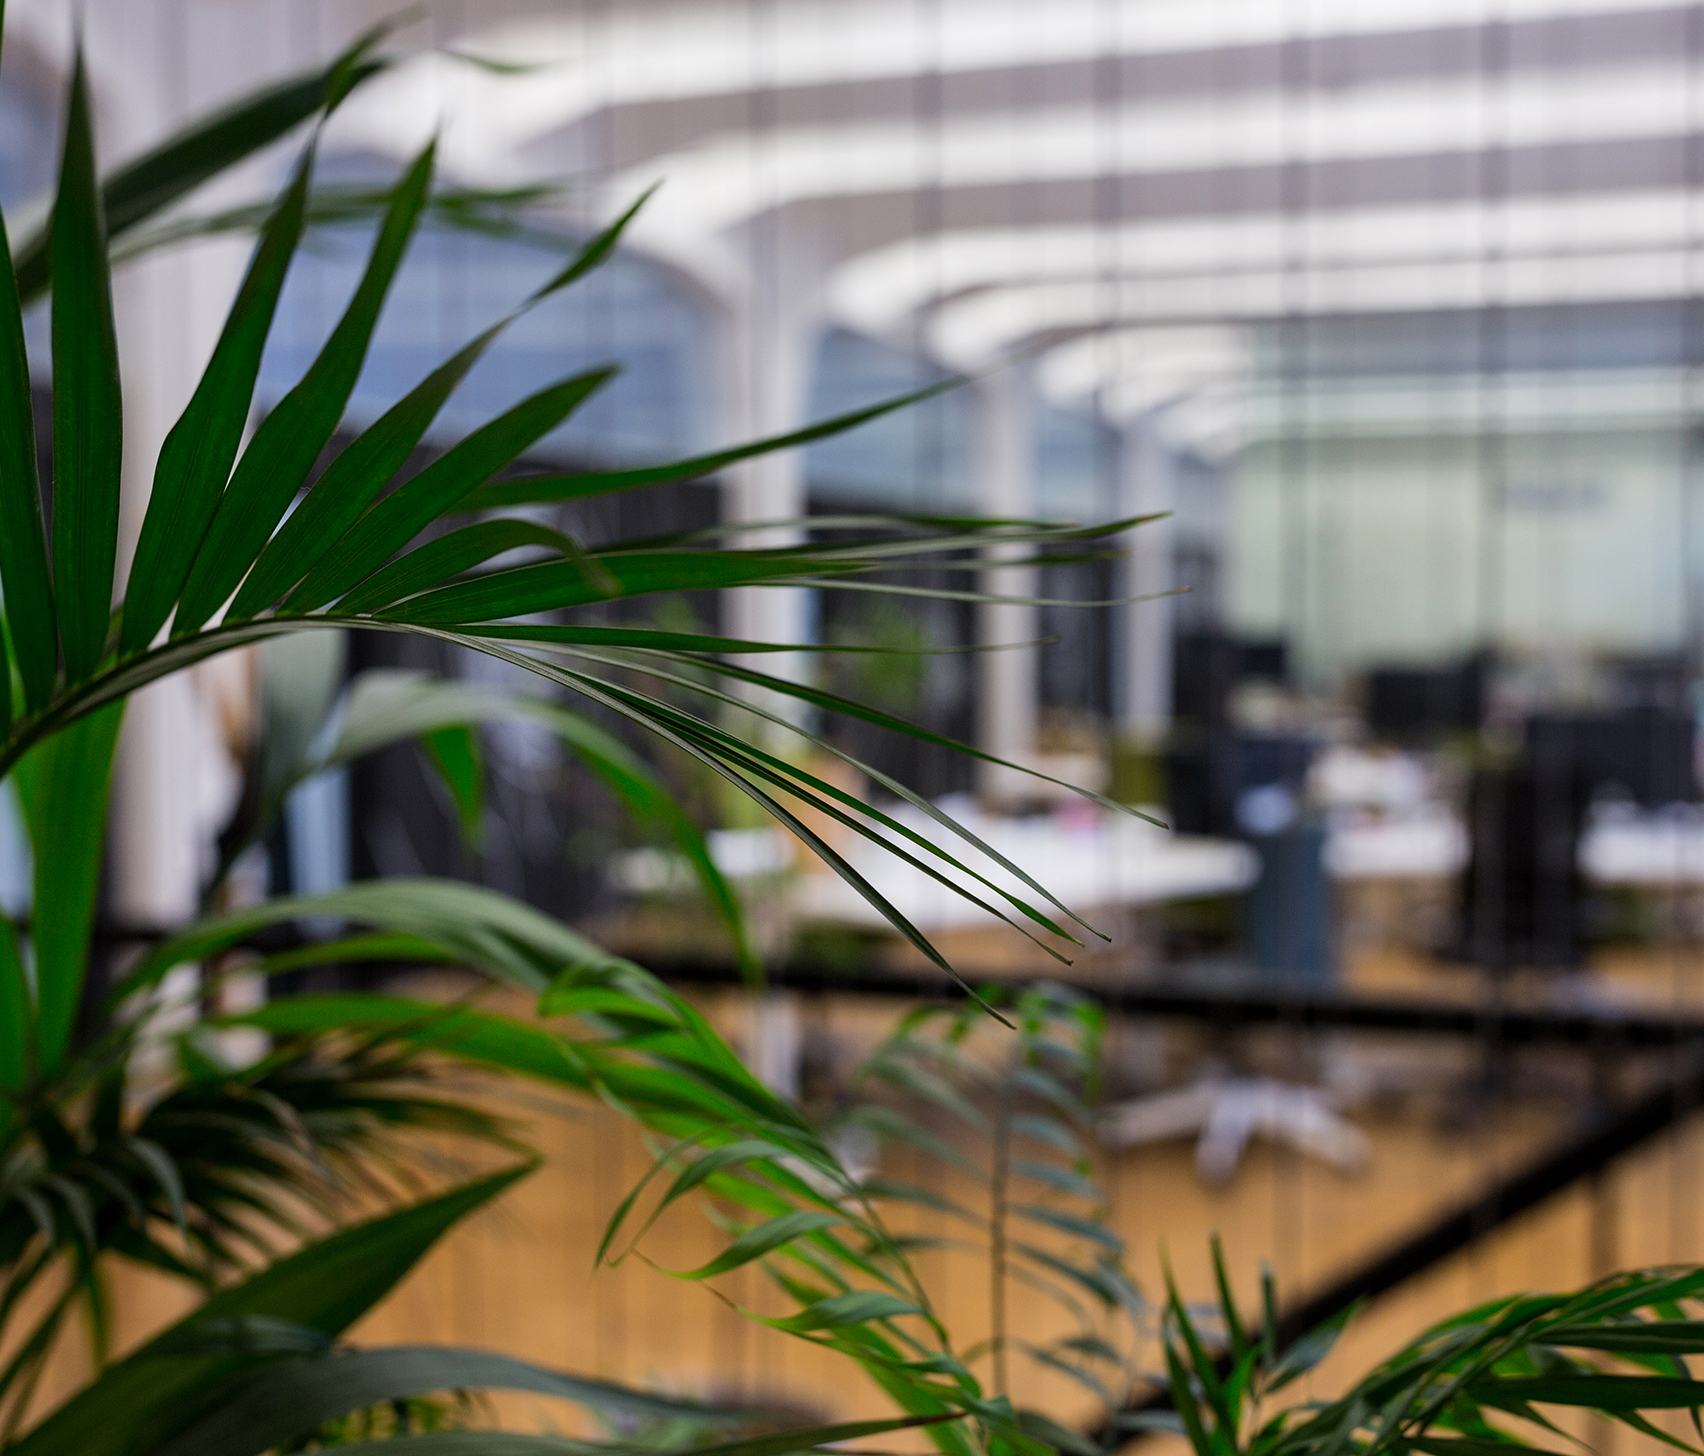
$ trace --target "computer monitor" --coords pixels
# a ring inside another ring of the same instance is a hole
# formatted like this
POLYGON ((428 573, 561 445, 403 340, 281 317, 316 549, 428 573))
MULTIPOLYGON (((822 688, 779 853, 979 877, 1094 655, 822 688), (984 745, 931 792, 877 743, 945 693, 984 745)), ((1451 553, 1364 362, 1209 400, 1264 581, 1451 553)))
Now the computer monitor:
POLYGON ((1483 718, 1488 660, 1481 654, 1442 668, 1393 667, 1375 668, 1367 674, 1366 713, 1369 728, 1379 738, 1403 742, 1450 732, 1472 732, 1479 727, 1483 718))

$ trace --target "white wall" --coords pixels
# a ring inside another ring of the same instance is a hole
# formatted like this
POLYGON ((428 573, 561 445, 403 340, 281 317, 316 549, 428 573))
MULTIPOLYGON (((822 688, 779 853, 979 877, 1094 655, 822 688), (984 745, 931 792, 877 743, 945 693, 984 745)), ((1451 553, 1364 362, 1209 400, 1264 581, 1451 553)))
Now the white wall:
POLYGON ((1684 553, 1704 545, 1695 510, 1686 512, 1683 436, 1675 429, 1574 432, 1560 427, 1485 442, 1469 436, 1294 439, 1251 447, 1235 466, 1226 600, 1230 620, 1238 630, 1271 636, 1300 623, 1297 646, 1303 670, 1317 683, 1371 661, 1440 659, 1487 639, 1514 648, 1644 653, 1676 650, 1688 639, 1684 553))

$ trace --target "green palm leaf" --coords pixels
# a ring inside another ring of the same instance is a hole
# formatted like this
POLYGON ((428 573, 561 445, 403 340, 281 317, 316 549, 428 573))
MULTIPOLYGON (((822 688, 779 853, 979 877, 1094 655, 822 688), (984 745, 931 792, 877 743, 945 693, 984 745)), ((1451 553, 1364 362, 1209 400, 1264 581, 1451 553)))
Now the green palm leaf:
MULTIPOLYGON (((429 153, 399 189, 356 297, 308 375, 264 423, 224 492, 179 602, 173 643, 135 655, 98 683, 69 693, 13 736, 0 765, 82 713, 200 657, 252 640, 354 587, 352 602, 381 616, 315 616, 315 627, 358 622, 438 635, 545 674, 656 732, 732 779, 820 851, 827 849, 782 802, 757 786, 761 781, 823 807, 818 790, 697 720, 670 716, 653 700, 624 694, 605 675, 617 663, 582 651, 588 671, 570 674, 488 640, 503 635, 565 649, 577 629, 552 624, 530 629, 498 626, 501 620, 627 596, 794 580, 816 583, 926 554, 950 554, 987 542, 1074 540, 1081 532, 1044 523, 998 522, 977 529, 953 518, 854 544, 815 541, 784 551, 623 547, 589 557, 572 542, 522 522, 485 522, 385 564, 443 515, 464 510, 486 479, 558 422, 608 376, 600 371, 552 386, 475 433, 390 496, 373 499, 450 389, 493 334, 490 330, 347 449, 281 532, 266 539, 340 411, 382 298, 419 209, 429 153), (201 628, 229 589, 238 588, 233 618, 262 610, 305 569, 278 616, 247 633, 239 621, 207 632, 201 628), (456 579, 457 574, 524 539, 558 548, 559 559, 456 579)), ((915 395, 846 414, 779 439, 654 468, 577 478, 570 495, 689 475, 766 449, 830 435, 911 401, 915 395)), ((672 653, 674 664, 704 664, 719 674, 842 711, 862 711, 829 696, 707 655, 746 649, 729 640, 633 636, 617 644, 672 653)), ((631 210, 522 307, 581 276, 612 249, 631 210)), ((833 865, 921 948, 927 944, 847 863, 833 865)), ((1052 933, 1063 933, 1047 915, 1001 889, 1023 917, 1052 933)), ((135 619, 138 640, 160 619, 169 588, 135 619)), ((887 729, 938 738, 888 715, 873 715, 887 729)), ((848 811, 829 803, 831 818, 848 811)))
POLYGON ((87 1456, 123 1456, 150 1451, 222 1402, 232 1376, 242 1374, 252 1357, 227 1353, 175 1353, 193 1342, 194 1331, 210 1324, 260 1316, 333 1336, 340 1335, 398 1282, 452 1224, 504 1191, 529 1169, 522 1166, 342 1230, 259 1272, 240 1284, 212 1295, 197 1311, 109 1370, 53 1413, 10 1448, 13 1456, 46 1456, 72 1450, 87 1456))
POLYGON ((558 382, 517 405, 465 439, 405 485, 373 507, 324 557, 286 602, 286 610, 301 612, 316 609, 368 576, 440 516, 456 509, 466 495, 553 429, 615 375, 614 368, 601 368, 558 382))
MULTIPOLYGON (((329 65, 258 91, 191 124, 115 172, 102 185, 102 198, 110 237, 121 237, 207 181, 283 136, 316 113, 334 107, 355 87, 386 69, 390 62, 371 53, 392 26, 382 25, 367 32, 329 65)), ((48 289, 52 276, 51 219, 38 234, 20 247, 16 259, 16 287, 26 305, 48 289)))
POLYGON ((116 702, 43 743, 19 769, 18 784, 34 849, 35 873, 32 934, 36 988, 36 1052, 42 1073, 51 1075, 65 1058, 81 1003, 104 851, 107 798, 123 705, 116 702))
POLYGON ((194 396, 162 445, 152 491, 140 531, 123 614, 121 650, 127 654, 145 650, 169 617, 224 490, 242 438, 266 340, 293 251, 300 236, 313 156, 311 146, 304 154, 293 183, 267 223, 223 331, 194 396))
POLYGON ((260 553, 337 426, 360 371, 383 301, 413 232, 431 176, 436 146, 428 145, 401 180, 372 247, 367 267, 343 316, 305 376, 264 419, 238 463, 192 566, 177 612, 174 635, 196 631, 222 606, 260 553))
MULTIPOLYGON (((4 597, 6 633, 23 688, 23 709, 38 713, 52 696, 58 657, 57 627, 49 578, 37 464, 31 384, 20 304, 13 277, 4 221, 0 220, 0 379, 0 583, 4 597)), ((4 695, 10 705, 11 688, 9 664, 0 663, 5 673, 4 695)))
POLYGON ((229 620, 244 618, 271 604, 301 577, 318 554, 362 512, 409 457, 446 400, 499 333, 495 325, 438 368, 340 452, 290 516, 266 544, 230 606, 229 620))
POLYGON ((703 477, 720 471, 732 464, 785 449, 795 448, 844 432, 889 413, 904 409, 964 383, 962 378, 954 378, 792 431, 731 448, 661 465, 611 471, 535 476, 481 486, 459 502, 464 510, 481 511, 523 505, 564 502, 646 486, 703 477))
MULTIPOLYGON (((95 1097, 100 1110, 81 1125, 50 1108, 31 1123, 31 1164, 0 1227, 42 1259, 112 1249, 183 1277, 273 1255, 268 1242, 292 1227, 273 1194, 300 1176, 309 1208, 338 1217, 335 1189, 301 1173, 288 1125, 296 1117, 329 1156, 371 1142, 376 1192, 387 1153, 373 1128, 416 1124, 489 1134, 451 1107, 374 1082, 350 1086, 342 1103, 320 1102, 309 1074, 317 1048, 423 1066, 448 1058, 521 1073, 619 1106, 690 1160, 663 1200, 702 1188, 738 1211, 729 1246, 693 1277, 762 1265, 798 1305, 778 1326, 859 1359, 905 1410, 928 1420, 970 1412, 1019 1453, 1036 1449, 1001 1405, 984 1401, 889 1237, 815 1128, 751 1076, 696 1010, 632 966, 533 911, 474 887, 404 880, 207 918, 169 939, 120 982, 112 1001, 131 1010, 174 964, 210 960, 292 924, 333 940, 292 945, 261 962, 263 974, 348 958, 459 963, 537 994, 552 1028, 386 997, 294 998, 243 1019, 283 1040, 254 1070, 233 1071, 197 1036, 180 1040, 178 1085, 138 1121, 125 1121, 123 1079, 104 1081, 105 1059, 127 1056, 130 1023, 87 1046, 73 1046, 99 846, 93 838, 37 885, 63 904, 33 924, 46 1054, 32 1070, 28 1040, 6 1052, 13 1077, 52 1072, 51 1097, 95 1097), (221 1119, 221 1101, 246 1091, 278 1116, 221 1119)), ((325 348, 238 455, 261 349, 311 198, 312 145, 266 226, 214 360, 162 453, 115 660, 106 659, 112 567, 73 560, 70 514, 56 509, 55 563, 68 674, 57 690, 51 669, 8 725, 0 772, 16 769, 38 826, 68 814, 97 823, 120 702, 136 688, 216 653, 289 631, 359 627, 424 636, 519 664, 638 724, 732 779, 881 901, 787 804, 799 800, 870 833, 871 822, 903 839, 902 858, 948 881, 954 861, 815 776, 631 684, 635 664, 671 683, 693 670, 735 677, 726 656, 775 648, 711 635, 572 623, 490 625, 605 599, 759 583, 820 582, 1000 544, 1069 541, 1065 528, 1037 522, 887 521, 854 541, 806 538, 787 552, 727 548, 722 539, 633 541, 591 554, 565 533, 516 519, 478 522, 419 544, 456 518, 501 504, 490 482, 606 382, 608 369, 557 382, 471 434, 404 486, 388 488, 448 397, 506 322, 610 255, 631 212, 347 446, 310 491, 302 486, 341 420, 386 296, 429 196, 430 147, 392 193, 360 283, 325 348), (491 571, 486 564, 517 546, 545 547, 553 561, 491 571)), ((356 1377, 362 1367, 304 1348, 217 1350, 183 1329, 144 1356, 179 1373, 145 1383, 128 1360, 27 1440, 141 1452, 180 1434, 233 1392, 231 1360, 285 1361, 304 1378, 356 1377), (142 1413, 119 1431, 111 1400, 142 1413)), ((438 753, 471 822, 480 784, 469 724, 520 715, 548 725, 636 810, 663 821, 735 926, 738 906, 696 832, 634 753, 572 711, 538 701, 472 711, 447 699, 416 704, 406 726, 438 753)), ((56 225, 56 308, 67 372, 55 391, 89 417, 105 355, 63 347, 78 309, 91 318, 106 285, 91 142, 73 126, 56 225)), ((530 500, 565 500, 695 475, 851 428, 920 396, 873 405, 778 438, 663 465, 522 482, 530 500)), ((213 1322, 262 1318, 332 1334, 335 1319, 289 1302, 227 1306, 208 1306, 213 1322)), ((127 202, 126 228, 192 176, 187 152, 127 202)), ((111 478, 71 462, 67 502, 110 506, 117 496, 79 487, 111 478)), ((370 63, 356 53, 299 118, 334 104, 370 63)), ((20 582, 20 630, 31 631, 27 561, 14 550, 0 568, 20 582)), ((302 773, 359 751, 363 727, 353 715, 341 739, 302 773)), ((26 1381, 68 1306, 59 1304, 18 1370, 26 1381)), ((931 1438, 953 1453, 970 1450, 965 1434, 942 1424, 931 1438)), ((338 1401, 409 1385, 396 1370, 338 1401)), ((795 1433, 745 1456, 838 1437, 795 1433)), ((76 1287, 98 1318, 104 1306, 86 1269, 76 1287)), ((1034 925, 1065 934, 1047 914, 1006 896, 1034 925)), ((29 492, 11 488, 4 509, 27 520, 29 492)), ((402 717, 364 726, 368 741, 401 731, 402 717)), ((209 1449, 227 1444, 230 1421, 200 1431, 209 1449)))
MULTIPOLYGON (((267 545, 231 606, 232 620, 247 616, 272 604, 324 558, 334 558, 316 580, 352 569, 364 576, 373 566, 348 568, 366 552, 376 565, 397 548, 384 546, 387 530, 404 543, 448 508, 435 503, 433 487, 412 481, 397 492, 408 504, 386 502, 374 515, 379 519, 372 535, 357 538, 339 554, 338 540, 361 517, 419 441, 452 390, 509 324, 607 259, 644 200, 643 196, 609 227, 588 242, 573 261, 502 320, 488 328, 395 405, 339 456, 292 516, 267 545)), ((460 471, 491 474, 556 426, 609 376, 604 372, 555 385, 481 430, 427 472, 451 495, 466 492, 456 482, 460 471)), ((303 594, 308 607, 320 605, 307 588, 303 594)))
POLYGON ((613 579, 564 533, 526 520, 496 519, 460 528, 418 547, 372 574, 339 602, 340 611, 357 615, 375 613, 465 573, 501 554, 526 547, 542 547, 579 565, 593 586, 607 594, 616 590, 613 579))
POLYGON ((481 1350, 450 1347, 399 1347, 277 1360, 246 1379, 219 1407, 187 1430, 156 1448, 152 1456, 255 1456, 311 1434, 326 1421, 378 1404, 448 1390, 495 1389, 522 1391, 567 1400, 613 1418, 688 1419, 696 1424, 737 1424, 749 1418, 746 1414, 653 1395, 604 1382, 558 1373, 518 1359, 481 1350))
POLYGON ((53 562, 60 631, 68 680, 74 683, 91 676, 103 652, 112 603, 122 457, 122 407, 101 196, 96 181, 92 117, 85 68, 79 51, 70 88, 60 182, 52 230, 52 254, 55 279, 52 308, 53 364, 53 562))

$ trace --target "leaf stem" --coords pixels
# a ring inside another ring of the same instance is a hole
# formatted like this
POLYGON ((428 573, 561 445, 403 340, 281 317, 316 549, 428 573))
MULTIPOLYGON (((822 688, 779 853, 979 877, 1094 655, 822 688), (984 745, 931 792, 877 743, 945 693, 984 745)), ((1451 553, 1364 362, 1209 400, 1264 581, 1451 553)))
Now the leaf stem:
POLYGON ((990 1218, 990 1261, 989 1265, 994 1389, 996 1396, 1008 1395, 1007 1324, 1007 1224, 1009 1196, 1011 1124, 1016 1068, 1012 1065, 1002 1080, 994 1128, 990 1218))

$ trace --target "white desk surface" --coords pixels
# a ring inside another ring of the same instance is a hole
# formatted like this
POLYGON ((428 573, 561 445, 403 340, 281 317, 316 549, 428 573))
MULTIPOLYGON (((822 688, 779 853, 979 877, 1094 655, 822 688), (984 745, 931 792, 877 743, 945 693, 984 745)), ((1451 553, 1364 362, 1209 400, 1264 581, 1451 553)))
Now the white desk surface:
POLYGON ((1418 812, 1398 818, 1334 824, 1326 846, 1326 864, 1334 879, 1351 880, 1406 878, 1445 878, 1462 871, 1468 861, 1468 835, 1459 817, 1443 806, 1425 806, 1418 812))
MULTIPOLYGON (((1578 853, 1579 866, 1586 879, 1594 884, 1652 888, 1704 883, 1704 812, 1693 806, 1678 805, 1653 811, 1619 807, 1595 814, 1582 835, 1578 853)), ((1335 878, 1347 880, 1387 878, 1447 878, 1466 868, 1469 840, 1462 820, 1446 809, 1434 807, 1406 818, 1334 827, 1327 846, 1327 863, 1335 878)))
MULTIPOLYGON (((1258 857, 1246 843, 1225 839, 1177 835, 1134 818, 1101 811, 994 819, 964 800, 945 806, 952 817, 1080 913, 1245 891, 1259 875, 1258 857)), ((1653 888, 1704 884, 1704 809, 1677 806, 1654 812, 1618 809, 1596 815, 1580 843, 1580 869, 1595 884, 1653 888)), ((1327 869, 1339 881, 1449 878, 1468 863, 1468 836, 1460 818, 1440 805, 1401 817, 1334 825, 1326 846, 1327 869)), ((993 916, 918 869, 862 840, 845 852, 852 866, 918 928, 927 932, 992 925, 993 916)), ((804 920, 872 927, 886 926, 886 919, 834 872, 815 865, 792 878, 787 891, 795 913, 804 920)), ((737 879, 785 872, 793 861, 781 830, 713 832, 710 847, 726 873, 737 879)), ((891 816, 1010 893, 1046 910, 1046 904, 1019 877, 918 811, 905 806, 891 816)), ((613 868, 619 882, 632 891, 686 890, 693 878, 678 856, 656 849, 624 855, 613 868)), ((989 887, 906 841, 900 842, 950 880, 1009 910, 989 887)))
MULTIPOLYGON (((965 806, 952 805, 952 816, 1074 909, 1137 905, 1241 891, 1252 884, 1258 873, 1258 858, 1248 846, 1234 841, 1180 836, 1125 815, 1096 812, 992 820, 965 806)), ((913 924, 926 931, 983 926, 995 923, 990 914, 920 871, 871 845, 862 845, 846 856, 856 869, 913 924)), ((800 875, 792 900, 797 913, 805 919, 874 926, 888 923, 857 892, 830 871, 800 875)), ((892 816, 1006 890, 1045 910, 1049 907, 1015 875, 917 811, 908 808, 892 816)), ((987 887, 936 859, 932 861, 947 878, 1008 909, 987 887)))
POLYGON ((1692 805, 1676 805, 1654 811, 1619 809, 1599 814, 1581 841, 1579 864, 1587 878, 1600 884, 1652 887, 1704 884, 1704 811, 1692 805))

